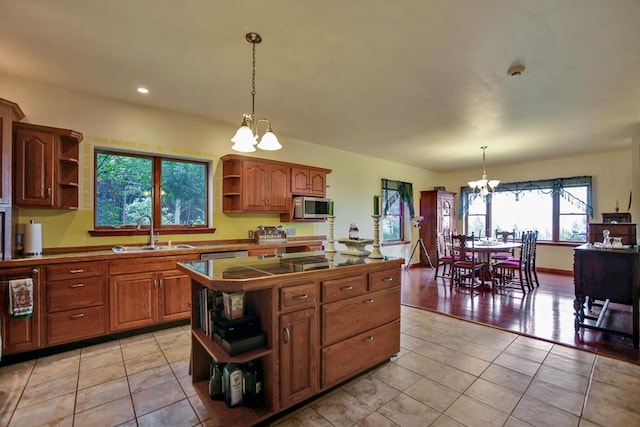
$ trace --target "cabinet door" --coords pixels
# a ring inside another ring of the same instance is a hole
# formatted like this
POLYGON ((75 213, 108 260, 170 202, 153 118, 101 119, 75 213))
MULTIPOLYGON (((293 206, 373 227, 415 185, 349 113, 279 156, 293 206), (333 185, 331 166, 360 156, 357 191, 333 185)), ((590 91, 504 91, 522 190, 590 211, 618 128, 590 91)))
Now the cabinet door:
POLYGON ((290 174, 290 169, 284 166, 274 165, 270 167, 269 182, 269 191, 267 199, 268 206, 268 210, 278 212, 288 212, 291 201, 290 190, 289 192, 290 174))
POLYGON ((301 195, 308 195, 310 188, 310 172, 308 169, 298 168, 291 168, 291 182, 292 186, 291 190, 292 194, 301 195))
POLYGON ((310 195, 315 196, 321 197, 325 197, 326 193, 326 173, 320 171, 310 170, 310 195))
POLYGON ((315 307, 286 314, 280 316, 280 373, 281 377, 280 384, 280 402, 283 409, 303 400, 314 394, 318 389, 318 373, 317 316, 315 307))
POLYGON ((264 211, 267 207, 266 197, 268 190, 268 165, 257 162, 250 162, 244 162, 243 173, 244 184, 243 187, 244 192, 243 199, 243 209, 247 210, 264 211))
POLYGON ((160 273, 159 284, 160 289, 159 296, 159 321, 161 322, 177 320, 189 318, 191 310, 191 281, 189 276, 177 270, 173 270, 160 273))
POLYGON ((158 285, 158 276, 154 273, 141 273, 128 275, 114 276, 110 278, 109 288, 110 302, 110 329, 112 332, 122 330, 137 328, 155 324, 157 319, 158 295, 157 287, 158 285))
POLYGON ((326 193, 326 172, 317 170, 292 167, 291 170, 291 193, 298 195, 307 195, 320 197, 324 197, 326 193))
POLYGON ((28 129, 16 129, 15 136, 15 188, 14 201, 15 205, 50 207, 54 207, 53 186, 54 179, 53 162, 54 135, 50 133, 28 129))
MULTIPOLYGON (((40 293, 38 276, 34 275, 34 286, 33 301, 34 307, 32 316, 25 318, 13 318, 8 313, 8 283, 4 282, 0 282, 0 307, 4 307, 0 312, 0 331, 2 338, 2 354, 7 354, 18 353, 36 349, 41 346, 39 320, 40 306, 39 301, 40 293)), ((25 271, 25 277, 31 276, 31 268, 25 271)))

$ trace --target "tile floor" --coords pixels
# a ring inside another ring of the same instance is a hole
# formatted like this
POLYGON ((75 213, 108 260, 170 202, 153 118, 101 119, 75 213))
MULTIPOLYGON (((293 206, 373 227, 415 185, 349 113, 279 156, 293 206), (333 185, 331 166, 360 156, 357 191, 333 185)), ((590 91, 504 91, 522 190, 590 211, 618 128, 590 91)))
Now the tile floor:
MULTIPOLYGON (((275 422, 273 426, 527 426, 623 426, 640 425, 640 366, 445 316, 424 310, 402 306, 402 351, 391 361, 347 383, 275 422)), ((0 426, 183 426, 211 426, 211 421, 191 386, 188 374, 189 328, 181 327, 98 345, 0 368, 0 426)))

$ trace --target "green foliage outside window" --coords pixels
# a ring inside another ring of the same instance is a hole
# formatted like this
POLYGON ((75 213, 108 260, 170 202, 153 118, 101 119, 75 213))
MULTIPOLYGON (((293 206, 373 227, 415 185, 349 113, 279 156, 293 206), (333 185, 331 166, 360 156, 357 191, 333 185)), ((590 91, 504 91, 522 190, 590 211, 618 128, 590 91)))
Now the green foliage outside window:
POLYGON ((102 151, 96 151, 96 192, 95 227, 112 227, 133 226, 142 215, 152 215, 154 199, 161 201, 159 209, 161 216, 160 220, 155 219, 156 226, 191 225, 195 224, 207 225, 206 207, 207 203, 207 163, 102 151), (160 185, 154 182, 154 169, 159 169, 160 185), (154 198, 153 187, 161 188, 160 197, 154 198))

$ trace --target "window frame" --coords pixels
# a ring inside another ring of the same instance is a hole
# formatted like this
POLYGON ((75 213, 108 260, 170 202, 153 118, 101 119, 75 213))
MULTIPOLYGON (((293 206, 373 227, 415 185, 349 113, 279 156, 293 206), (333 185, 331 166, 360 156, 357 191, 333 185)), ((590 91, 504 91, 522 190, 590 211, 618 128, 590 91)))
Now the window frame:
MULTIPOLYGON (((549 191, 552 195, 552 240, 543 241, 549 243, 563 245, 579 245, 587 242, 576 241, 560 240, 560 199, 564 188, 581 187, 587 187, 587 200, 582 202, 585 206, 585 214, 588 222, 589 218, 593 218, 592 195, 593 185, 591 176, 579 176, 575 177, 558 178, 532 181, 505 183, 501 183, 494 192, 511 192, 516 193, 524 191, 549 191)), ((461 187, 460 196, 460 200, 459 219, 463 220, 465 230, 469 230, 469 221, 468 208, 470 201, 470 197, 481 197, 469 187, 461 187)), ((489 236, 493 236, 492 216, 491 193, 485 197, 485 235, 489 236)))
POLYGON ((400 234, 399 238, 389 239, 384 240, 384 232, 382 232, 381 243, 388 245, 398 244, 406 242, 406 236, 407 222, 406 220, 407 208, 411 217, 414 215, 413 194, 413 187, 411 183, 395 180, 381 179, 381 202, 382 206, 381 217, 381 223, 386 216, 399 217, 399 226, 400 234), (393 191, 397 192, 400 203, 400 214, 387 215, 388 206, 386 194, 387 191, 393 191))
POLYGON ((216 228, 212 227, 211 204, 211 161, 203 160, 165 156, 152 153, 135 152, 108 148, 95 148, 93 158, 94 163, 93 174, 93 223, 94 229, 89 231, 90 236, 115 236, 148 235, 148 222, 143 223, 143 230, 137 230, 135 225, 109 226, 96 226, 98 200, 96 192, 97 186, 97 164, 98 154, 108 154, 122 156, 146 158, 152 160, 152 214, 154 231, 166 234, 190 234, 214 232, 216 228), (162 185, 161 165, 163 161, 172 161, 198 164, 205 167, 205 198, 206 224, 162 225, 161 220, 162 196, 161 191, 162 185))

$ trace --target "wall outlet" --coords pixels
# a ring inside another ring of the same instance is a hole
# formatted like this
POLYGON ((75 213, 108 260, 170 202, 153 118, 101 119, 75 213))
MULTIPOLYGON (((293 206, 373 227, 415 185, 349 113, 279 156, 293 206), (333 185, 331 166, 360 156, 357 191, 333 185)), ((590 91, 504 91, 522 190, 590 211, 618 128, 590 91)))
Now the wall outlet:
POLYGON ((249 239, 253 239, 254 237, 254 230, 248 230, 248 237, 249 239))
POLYGON ((295 228, 287 228, 287 236, 295 236, 296 230, 295 228))

